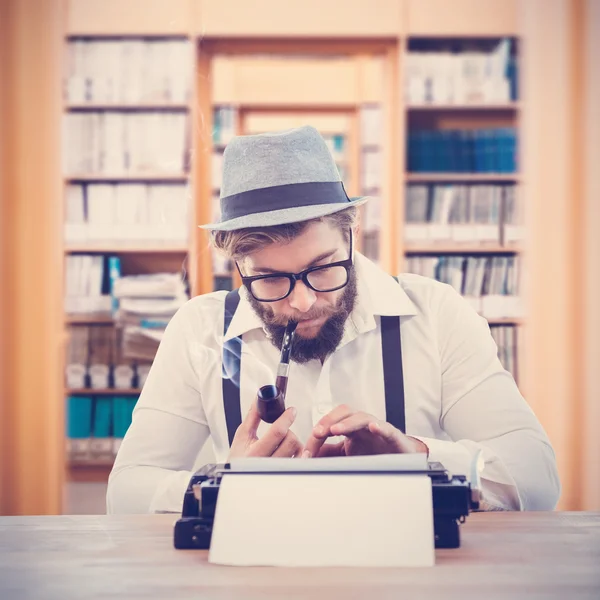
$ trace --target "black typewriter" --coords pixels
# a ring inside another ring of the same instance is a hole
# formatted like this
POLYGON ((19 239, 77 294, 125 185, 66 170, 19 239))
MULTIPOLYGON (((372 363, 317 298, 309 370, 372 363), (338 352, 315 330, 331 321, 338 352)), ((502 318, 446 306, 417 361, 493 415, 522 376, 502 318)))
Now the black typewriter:
MULTIPOLYGON (((438 462, 429 462, 427 471, 384 471, 370 474, 377 475, 427 474, 432 479, 432 497, 433 503, 435 548, 456 548, 460 546, 459 524, 464 522, 469 513, 479 508, 480 489, 475 459, 471 484, 464 475, 452 475, 438 462)), ((176 549, 209 549, 211 540, 212 530, 221 479, 231 469, 228 464, 210 464, 203 467, 193 475, 185 493, 181 517, 176 523, 174 531, 174 544, 176 549)))

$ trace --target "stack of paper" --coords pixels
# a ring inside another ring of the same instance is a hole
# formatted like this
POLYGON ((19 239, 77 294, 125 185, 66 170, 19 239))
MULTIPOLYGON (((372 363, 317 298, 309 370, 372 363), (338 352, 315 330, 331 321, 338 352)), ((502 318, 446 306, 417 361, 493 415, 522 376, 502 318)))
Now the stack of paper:
POLYGON ((104 284, 105 276, 105 257, 96 255, 78 255, 65 256, 65 294, 64 303, 65 311, 69 314, 79 314, 83 313, 89 315, 94 314, 101 315, 110 313, 111 307, 111 300, 104 284))
POLYGON ((160 343, 165 329, 171 318, 188 299, 185 283, 178 273, 156 273, 158 274, 125 276, 115 281, 113 293, 119 304, 115 322, 123 327, 122 342, 122 353, 124 357, 140 360, 152 361, 160 343))

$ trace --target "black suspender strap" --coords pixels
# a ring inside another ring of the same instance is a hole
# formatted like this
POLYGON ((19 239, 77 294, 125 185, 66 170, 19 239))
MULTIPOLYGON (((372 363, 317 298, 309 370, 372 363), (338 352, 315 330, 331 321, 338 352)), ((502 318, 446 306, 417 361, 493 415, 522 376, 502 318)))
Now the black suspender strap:
POLYGON ((381 330, 383 366, 386 412, 386 421, 404 433, 406 429, 405 418, 405 402, 400 325, 400 316, 381 316, 381 330))
MULTIPOLYGON (((241 338, 238 336, 223 343, 222 377, 222 388, 225 416, 229 442, 230 447, 235 434, 241 422, 240 387, 241 363, 241 338)), ((227 332, 240 300, 239 290, 235 289, 227 294, 224 307, 224 336, 227 332)))

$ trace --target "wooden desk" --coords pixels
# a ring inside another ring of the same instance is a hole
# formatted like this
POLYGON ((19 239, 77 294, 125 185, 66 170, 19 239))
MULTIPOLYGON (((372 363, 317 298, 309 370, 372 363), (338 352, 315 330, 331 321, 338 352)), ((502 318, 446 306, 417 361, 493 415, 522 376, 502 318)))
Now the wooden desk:
POLYGON ((173 598, 263 598, 322 598, 328 600, 366 598, 370 600, 428 598, 554 598, 565 600, 576 598, 600 599, 600 513, 480 513, 471 515, 462 529, 463 544, 460 549, 436 551, 436 567, 420 569, 310 569, 240 568, 216 566, 207 563, 207 551, 177 551, 172 546, 174 515, 151 515, 124 517, 102 516, 0 517, 0 599, 7 600, 15 598, 39 599, 126 598, 162 599, 173 598))

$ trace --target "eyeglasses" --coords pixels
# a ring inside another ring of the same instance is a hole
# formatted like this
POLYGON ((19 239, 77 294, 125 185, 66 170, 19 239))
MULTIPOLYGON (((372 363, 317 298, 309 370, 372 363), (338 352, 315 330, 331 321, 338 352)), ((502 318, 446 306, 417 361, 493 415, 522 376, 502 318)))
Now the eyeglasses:
POLYGON ((349 258, 344 260, 319 266, 311 267, 299 273, 278 273, 246 277, 241 272, 236 261, 236 266, 244 285, 255 299, 261 302, 273 302, 281 300, 289 296, 292 292, 297 281, 301 280, 307 287, 317 292, 333 292, 346 286, 349 279, 349 270, 353 263, 353 246, 352 231, 350 231, 350 239, 349 258))

